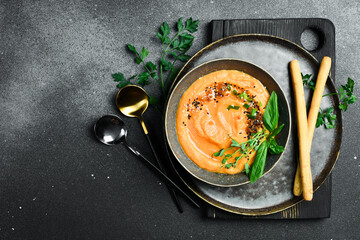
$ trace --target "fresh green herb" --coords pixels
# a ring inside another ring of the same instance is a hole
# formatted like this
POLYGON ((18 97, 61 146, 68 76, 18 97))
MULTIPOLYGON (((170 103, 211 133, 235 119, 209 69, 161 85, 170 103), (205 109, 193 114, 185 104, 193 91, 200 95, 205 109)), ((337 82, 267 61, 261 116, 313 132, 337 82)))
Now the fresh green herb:
POLYGON ((278 135, 277 134, 281 132, 281 131, 285 125, 286 124, 283 124, 279 126, 268 136, 271 137, 278 135))
POLYGON ((315 84, 316 84, 315 80, 312 76, 312 74, 307 74, 303 75, 301 72, 302 79, 303 81, 303 85, 308 87, 313 90, 315 90, 315 84))
MULTIPOLYGON (((251 137, 247 141, 240 143, 229 136, 232 139, 230 148, 220 150, 212 155, 216 157, 223 157, 221 162, 226 169, 237 166, 238 161, 243 158, 247 158, 254 150, 258 151, 251 169, 247 161, 245 164, 245 172, 249 177, 252 183, 262 176, 264 168, 268 149, 271 154, 278 154, 284 151, 284 147, 278 145, 274 138, 283 128, 285 124, 278 125, 278 120, 279 116, 277 102, 277 96, 275 92, 272 92, 263 116, 263 121, 265 126, 269 133, 266 132, 265 129, 250 134, 251 137), (229 162, 227 161, 234 158, 233 162, 229 162), (231 154, 226 152, 231 151, 231 154)), ((255 116, 256 109, 252 109, 250 116, 255 116)), ((233 94, 237 95, 237 92, 233 94)))
POLYGON ((234 96, 235 95, 238 96, 239 94, 235 88, 233 91, 234 96))
POLYGON ((277 96, 275 92, 272 92, 272 93, 266 107, 263 117, 263 121, 266 128, 271 132, 277 127, 279 115, 278 108, 277 96))
POLYGON ((265 140, 260 146, 258 150, 254 161, 251 169, 250 176, 250 182, 253 183, 259 178, 262 176, 264 170, 267 154, 268 148, 268 144, 265 140))
POLYGON ((236 140, 232 139, 231 146, 232 147, 241 147, 240 142, 239 144, 236 140))
POLYGON ((354 82, 351 78, 348 78, 347 84, 340 87, 340 94, 339 92, 341 104, 339 106, 340 109, 344 111, 346 111, 348 107, 348 104, 352 104, 356 102, 357 100, 356 96, 354 94, 353 96, 354 82))
MULTIPOLYGON (((176 28, 176 32, 173 37, 170 37, 171 29, 168 23, 164 22, 160 27, 160 31, 156 33, 162 44, 162 54, 157 64, 150 61, 146 61, 147 56, 149 55, 149 51, 143 46, 139 52, 134 45, 127 44, 127 48, 135 55, 134 61, 138 64, 142 64, 144 68, 144 71, 127 79, 124 77, 123 73, 118 73, 112 74, 114 81, 118 82, 117 87, 121 88, 129 84, 135 84, 130 81, 137 77, 137 84, 144 86, 151 84, 151 79, 158 83, 161 88, 163 99, 165 99, 167 95, 165 90, 167 83, 173 80, 179 71, 179 68, 174 65, 178 61, 185 62, 189 60, 190 56, 186 54, 193 44, 194 36, 191 34, 197 31, 199 20, 194 21, 191 17, 184 22, 182 17, 177 21, 176 28), (167 77, 165 78, 164 71, 168 71, 167 77)), ((150 104, 157 106, 159 103, 158 99, 149 95, 150 104)))
POLYGON ((225 151, 226 150, 222 149, 212 155, 216 156, 214 157, 219 157, 217 156, 222 157, 225 151))
POLYGON ((335 108, 331 107, 325 112, 323 112, 322 109, 320 109, 318 115, 316 123, 316 127, 318 127, 324 124, 326 128, 330 129, 335 128, 335 124, 336 116, 334 113, 334 109, 335 108))
POLYGON ((163 49, 163 54, 161 58, 160 70, 160 74, 161 86, 164 96, 165 94, 165 85, 168 79, 164 80, 163 74, 163 70, 167 71, 170 70, 170 75, 174 76, 179 70, 173 66, 177 60, 184 62, 188 61, 191 57, 185 53, 191 48, 193 42, 194 36, 190 34, 196 32, 198 26, 199 20, 193 21, 192 18, 187 19, 184 26, 182 17, 177 21, 177 32, 172 39, 169 38, 170 28, 168 24, 164 22, 160 29, 161 29, 161 33, 157 32, 156 34, 162 43, 163 49), (172 62, 166 59, 168 54, 172 56, 174 59, 172 62))
POLYGON ((236 109, 234 110, 239 110, 240 106, 229 105, 227 108, 227 110, 236 109))
MULTIPOLYGON (((344 113, 347 109, 349 104, 353 104, 357 101, 357 97, 353 94, 354 86, 354 81, 350 78, 348 78, 346 85, 341 85, 338 93, 330 93, 322 96, 324 97, 332 95, 338 95, 340 96, 340 100, 339 109, 344 111, 344 113)), ((331 129, 335 127, 336 114, 334 113, 334 109, 335 108, 331 107, 329 109, 325 110, 324 110, 320 108, 317 119, 316 124, 316 129, 324 124, 325 128, 331 129)), ((315 90, 315 84, 316 84, 315 80, 312 76, 311 74, 305 74, 304 76, 302 73, 303 84, 313 90, 315 90)))
POLYGON ((247 110, 250 106, 246 103, 245 102, 244 106, 247 110))
POLYGON ((279 154, 285 150, 284 147, 277 144, 274 138, 284 128, 284 124, 278 126, 279 113, 278 108, 277 94, 274 92, 272 92, 269 100, 266 107, 263 117, 263 121, 266 128, 269 132, 269 134, 264 142, 260 146, 257 150, 257 153, 251 169, 250 178, 250 182, 253 183, 262 176, 264 169, 266 160, 267 152, 269 149, 271 154, 279 154))
POLYGON ((251 119, 255 119, 256 113, 256 109, 254 108, 252 109, 250 114, 246 114, 247 117, 251 119))
POLYGON ((228 169, 233 166, 233 163, 229 163, 225 165, 225 168, 228 169))
POLYGON ((261 108, 263 106, 262 102, 258 102, 258 104, 261 108))
POLYGON ((123 74, 119 72, 119 73, 112 74, 112 76, 115 82, 118 82, 117 87, 120 88, 121 88, 129 84, 131 84, 131 80, 135 78, 136 76, 136 75, 129 77, 131 78, 125 79, 125 78, 123 74))
POLYGON ((250 172, 250 166, 247 161, 245 164, 245 173, 248 175, 250 172))
POLYGON ((278 154, 279 154, 284 151, 284 147, 277 144, 276 140, 274 138, 270 138, 269 141, 269 149, 270 153, 275 155, 278 154))
POLYGON ((229 84, 226 85, 228 91, 231 91, 231 85, 229 84))
POLYGON ((238 96, 242 99, 247 100, 249 98, 246 92, 244 92, 246 91, 243 92, 238 96))

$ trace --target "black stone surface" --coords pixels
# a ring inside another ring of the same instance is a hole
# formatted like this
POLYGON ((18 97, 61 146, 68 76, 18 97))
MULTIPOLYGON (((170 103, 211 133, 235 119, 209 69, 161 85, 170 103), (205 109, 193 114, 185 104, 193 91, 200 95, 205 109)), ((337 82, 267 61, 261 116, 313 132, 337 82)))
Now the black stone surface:
MULTIPOLYGON (((145 44, 150 52, 149 60, 155 60, 162 49, 154 34, 163 21, 173 22, 181 16, 199 18, 201 22, 194 45, 188 54, 193 54, 209 42, 208 24, 213 19, 300 17, 328 17, 336 26, 336 85, 345 84, 348 76, 356 81, 355 94, 360 95, 357 78, 360 74, 359 63, 359 14, 360 6, 357 1, 259 1, 255 2, 213 1, 106 1, 4 1, 0 2, 0 200, 0 239, 229 239, 234 238, 257 239, 358 239, 360 218, 360 169, 358 132, 359 126, 359 104, 350 107, 344 115, 344 126, 342 150, 332 175, 332 210, 330 219, 320 220, 279 221, 275 220, 212 220, 204 218, 202 210, 197 210, 181 197, 185 212, 179 214, 166 188, 154 174, 121 146, 108 147, 95 141, 92 132, 92 127, 97 118, 104 114, 117 113, 114 102, 116 90, 110 74, 121 70, 129 77, 140 69, 126 50, 125 43, 132 43, 139 48, 145 44)), ((137 120, 122 117, 129 129, 129 143, 150 158, 151 152, 137 120)), ((144 116, 153 139, 161 146, 162 136, 160 131, 161 119, 155 110, 150 108, 144 116)), ((155 95, 160 94, 158 86, 154 84, 145 88, 155 95)))

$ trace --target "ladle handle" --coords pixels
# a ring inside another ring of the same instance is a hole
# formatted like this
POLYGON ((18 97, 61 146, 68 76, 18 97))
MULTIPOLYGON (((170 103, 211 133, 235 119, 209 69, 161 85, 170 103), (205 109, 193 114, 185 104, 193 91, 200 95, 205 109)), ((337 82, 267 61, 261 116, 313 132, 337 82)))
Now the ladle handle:
POLYGON ((142 155, 137 151, 131 147, 124 143, 124 145, 140 159, 145 161, 146 162, 155 170, 162 176, 165 178, 168 183, 174 187, 179 191, 187 198, 197 207, 200 208, 198 204, 189 196, 176 184, 167 176, 150 161, 142 155))

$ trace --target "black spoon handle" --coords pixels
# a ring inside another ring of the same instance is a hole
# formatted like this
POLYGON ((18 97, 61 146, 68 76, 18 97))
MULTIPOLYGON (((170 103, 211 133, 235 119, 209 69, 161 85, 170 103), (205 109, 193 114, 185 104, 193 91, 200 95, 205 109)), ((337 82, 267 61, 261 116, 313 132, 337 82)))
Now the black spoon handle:
POLYGON ((187 198, 198 208, 200 208, 200 206, 189 196, 176 184, 166 175, 150 161, 142 155, 137 151, 125 143, 123 144, 140 159, 145 161, 155 170, 166 179, 167 182, 174 187, 179 191, 187 198))
MULTIPOLYGON (((149 144, 155 157, 157 162, 160 169, 164 174, 168 176, 168 174, 165 169, 160 159, 157 154, 153 145, 150 139, 149 134, 145 134, 149 144)), ((183 211, 183 209, 179 199, 176 193, 172 187, 167 184, 168 189, 180 212, 181 214, 183 211)))

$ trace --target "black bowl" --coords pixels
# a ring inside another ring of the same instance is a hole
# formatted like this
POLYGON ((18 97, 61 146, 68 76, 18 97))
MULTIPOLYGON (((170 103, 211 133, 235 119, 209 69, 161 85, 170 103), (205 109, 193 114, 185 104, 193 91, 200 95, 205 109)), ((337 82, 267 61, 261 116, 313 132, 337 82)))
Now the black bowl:
MULTIPOLYGON (((279 145, 286 146, 289 138, 291 126, 291 118, 289 104, 282 89, 273 77, 263 69, 251 63, 235 59, 219 59, 207 62, 191 70, 177 83, 172 92, 167 103, 165 117, 165 130, 168 143, 174 155, 181 165, 191 174, 195 177, 209 184, 217 186, 228 187, 236 186, 249 183, 249 177, 243 173, 240 173, 232 175, 228 174, 222 174, 208 171, 201 168, 194 163, 184 152, 178 140, 176 128, 176 116, 179 103, 183 94, 191 85, 194 82, 201 77, 213 72, 221 70, 236 70, 244 72, 256 78, 266 87, 269 92, 275 91, 278 96, 279 120, 279 125, 284 123, 285 125, 282 131, 277 135, 276 139, 279 145)), ((263 175, 271 171, 271 170, 281 158, 282 154, 276 155, 272 155, 268 154, 263 175)))

